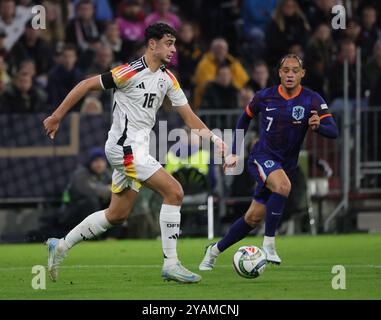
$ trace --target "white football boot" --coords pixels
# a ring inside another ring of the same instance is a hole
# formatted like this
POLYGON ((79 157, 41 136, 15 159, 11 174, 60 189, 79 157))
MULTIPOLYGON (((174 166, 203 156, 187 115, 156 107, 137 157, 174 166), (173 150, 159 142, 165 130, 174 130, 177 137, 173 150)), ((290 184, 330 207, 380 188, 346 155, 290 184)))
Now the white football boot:
POLYGON ((51 280, 55 282, 57 280, 58 276, 58 270, 59 266, 67 255, 67 251, 65 251, 60 248, 59 247, 59 243, 60 239, 54 238, 49 238, 46 242, 46 243, 48 247, 48 273, 51 280))
POLYGON ((162 276, 165 281, 175 281, 181 283, 196 283, 200 281, 202 277, 186 269, 179 261, 175 264, 167 267, 163 267, 162 272, 162 276))
POLYGON ((205 250, 205 255, 202 261, 199 266, 199 270, 202 271, 209 271, 213 270, 214 267, 216 262, 217 256, 217 255, 212 254, 212 248, 215 244, 216 243, 211 243, 213 244, 208 245, 205 250))
POLYGON ((276 264, 277 265, 281 264, 281 259, 278 255, 275 248, 275 244, 273 242, 272 244, 268 244, 263 246, 262 248, 266 255, 266 259, 268 263, 276 264))

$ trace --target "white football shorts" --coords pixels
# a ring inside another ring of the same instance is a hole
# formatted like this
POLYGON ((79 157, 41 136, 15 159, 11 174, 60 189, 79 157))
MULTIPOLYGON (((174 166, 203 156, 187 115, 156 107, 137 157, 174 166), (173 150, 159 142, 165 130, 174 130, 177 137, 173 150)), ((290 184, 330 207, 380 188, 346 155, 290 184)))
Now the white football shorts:
POLYGON ((107 158, 113 169, 112 181, 112 185, 111 189, 113 193, 121 193, 125 188, 130 188, 138 193, 142 185, 141 183, 149 178, 162 167, 158 161, 149 154, 149 148, 148 144, 133 144, 125 146, 119 145, 113 141, 106 141, 105 151, 107 158))

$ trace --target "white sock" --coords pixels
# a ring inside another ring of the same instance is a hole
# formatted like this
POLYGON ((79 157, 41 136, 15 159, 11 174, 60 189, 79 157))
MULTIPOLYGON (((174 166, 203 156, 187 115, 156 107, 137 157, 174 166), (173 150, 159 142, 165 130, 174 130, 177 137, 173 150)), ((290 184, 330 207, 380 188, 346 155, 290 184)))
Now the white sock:
POLYGON ((263 242, 263 246, 274 246, 275 244, 275 237, 272 237, 264 236, 263 242))
POLYGON ((163 204, 161 208, 160 215, 160 225, 161 233, 162 245, 164 256, 164 266, 169 266, 174 264, 178 261, 176 248, 177 244, 177 240, 179 236, 181 215, 180 212, 180 206, 178 206, 163 204))
POLYGON ((94 213, 85 218, 82 222, 75 227, 62 239, 61 238, 59 246, 64 250, 68 250, 69 249, 79 242, 91 239, 103 233, 108 229, 112 227, 112 225, 107 219, 105 215, 105 210, 101 210, 94 213))
POLYGON ((213 245, 211 249, 211 254, 214 256, 218 256, 220 253, 220 251, 217 246, 217 243, 213 245))

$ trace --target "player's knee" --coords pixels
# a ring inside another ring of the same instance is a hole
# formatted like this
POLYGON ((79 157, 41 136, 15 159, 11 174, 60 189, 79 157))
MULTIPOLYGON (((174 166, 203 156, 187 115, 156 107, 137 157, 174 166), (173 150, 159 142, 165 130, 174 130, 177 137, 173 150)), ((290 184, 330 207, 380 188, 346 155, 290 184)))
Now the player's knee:
POLYGON ((272 191, 280 194, 287 197, 289 194, 291 190, 291 185, 290 181, 286 180, 284 180, 276 185, 272 191))
POLYGON ((260 224, 264 217, 257 214, 253 214, 253 213, 249 211, 245 214, 244 218, 245 222, 250 226, 253 228, 254 228, 260 224))
POLYGON ((129 211, 115 210, 111 210, 109 208, 106 214, 107 220, 113 225, 118 225, 122 224, 127 220, 129 213, 129 211))
POLYGON ((166 202, 175 205, 179 205, 182 203, 184 196, 184 192, 180 184, 177 186, 170 189, 172 190, 168 190, 168 191, 165 197, 166 202))

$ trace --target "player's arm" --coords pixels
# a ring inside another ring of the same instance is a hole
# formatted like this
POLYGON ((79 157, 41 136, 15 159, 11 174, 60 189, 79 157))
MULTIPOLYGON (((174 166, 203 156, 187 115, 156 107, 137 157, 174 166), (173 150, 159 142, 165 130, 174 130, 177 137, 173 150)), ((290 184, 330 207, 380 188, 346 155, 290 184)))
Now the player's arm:
POLYGON ((188 103, 182 106, 181 106, 176 109, 184 121, 187 126, 191 129, 196 129, 195 133, 204 138, 211 139, 217 146, 219 151, 223 154, 227 149, 227 147, 223 140, 213 133, 205 124, 192 110, 188 103))
POLYGON ((228 168, 232 168, 236 166, 238 159, 237 140, 238 130, 243 130, 245 136, 251 121, 259 112, 259 95, 255 95, 251 102, 247 105, 244 111, 239 118, 237 122, 233 138, 232 154, 225 158, 224 171, 228 168))
POLYGON ((99 75, 83 80, 74 87, 65 98, 62 102, 52 114, 43 121, 44 127, 48 136, 53 139, 59 127, 59 123, 68 111, 70 111, 73 106, 91 90, 102 90, 103 88, 100 79, 101 75, 99 75))
POLYGON ((324 100, 318 95, 318 102, 316 106, 315 105, 315 110, 311 111, 312 116, 309 119, 309 124, 312 130, 325 137, 332 139, 336 139, 338 136, 338 129, 336 125, 335 121, 331 113, 329 112, 328 107, 324 100))

